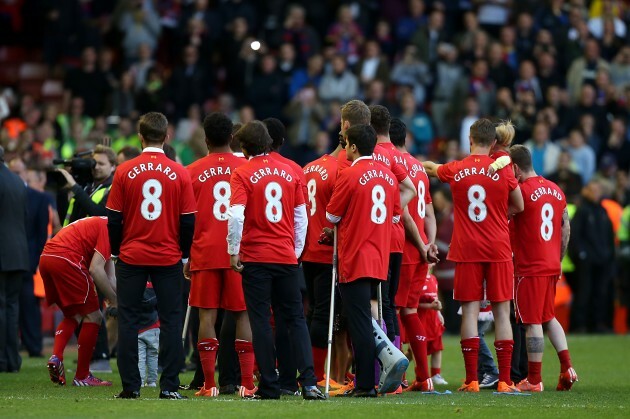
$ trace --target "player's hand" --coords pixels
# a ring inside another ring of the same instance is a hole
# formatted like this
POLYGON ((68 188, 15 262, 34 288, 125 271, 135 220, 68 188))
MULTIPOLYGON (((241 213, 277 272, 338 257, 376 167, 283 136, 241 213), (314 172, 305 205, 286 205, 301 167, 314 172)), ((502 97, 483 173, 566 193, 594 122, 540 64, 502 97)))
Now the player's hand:
POLYGON ((492 176, 495 172, 496 171, 494 167, 491 165, 490 165, 487 170, 488 175, 492 176))
POLYGON ((330 228, 324 227, 322 232, 318 240, 318 243, 324 245, 332 246, 334 241, 334 230, 330 228))
POLYGON ((76 186, 76 182, 72 175, 66 170, 62 168, 58 168, 57 171, 58 172, 62 174, 66 181, 66 183, 65 187, 70 188, 72 188, 75 184, 76 186))
POLYGON ((435 299, 431 304, 431 308, 438 311, 442 309, 442 305, 440 301, 437 299, 435 299))
POLYGON ((230 264, 233 270, 240 273, 243 269, 243 266, 240 260, 240 259, 239 255, 231 255, 230 258, 230 264))
POLYGON ((440 261, 438 257, 439 251, 437 245, 433 243, 430 243, 428 248, 427 255, 427 259, 428 263, 434 264, 439 262, 440 261))
POLYGON ((183 275, 186 280, 190 280, 191 279, 190 274, 190 263, 188 260, 183 266, 183 275))

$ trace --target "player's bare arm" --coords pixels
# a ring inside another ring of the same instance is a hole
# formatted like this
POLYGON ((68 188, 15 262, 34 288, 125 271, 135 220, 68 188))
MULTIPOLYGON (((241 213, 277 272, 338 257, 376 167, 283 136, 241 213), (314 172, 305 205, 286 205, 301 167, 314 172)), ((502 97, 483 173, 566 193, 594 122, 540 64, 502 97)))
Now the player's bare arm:
POLYGON ((570 238, 570 221, 568 211, 566 207, 563 212, 562 219, 562 228, 561 251, 561 260, 563 259, 567 251, 570 238))
POLYGON ((417 226, 410 214, 407 208, 405 206, 403 213, 402 219, 405 231, 405 235, 407 239, 411 241, 413 245, 417 248, 421 255, 423 261, 427 262, 427 258, 428 246, 424 244, 419 233, 417 226))
POLYGON ((190 260, 187 261, 187 262, 183 264, 183 273, 184 277, 186 280, 190 280, 190 260))
POLYGON ((435 242, 437 231, 437 225, 434 208, 432 204, 427 204, 426 206, 424 223, 425 229, 425 233, 429 242, 428 247, 428 254, 436 260, 436 262, 430 262, 433 263, 437 263, 439 251, 437 246, 435 242))
POLYGON ((508 214, 513 215, 522 212, 524 209, 524 202, 521 191, 519 185, 513 190, 509 193, 509 199, 508 214))
POLYGON ((105 297, 110 303, 110 305, 115 306, 117 305, 117 299, 115 291, 112 287, 108 276, 105 269, 106 265, 106 261, 100 253, 96 252, 95 253, 90 264, 89 271, 92 278, 97 288, 105 297))
POLYGON ((424 168, 428 176, 433 177, 437 177, 437 173, 438 169, 441 165, 442 164, 437 164, 433 162, 429 161, 424 161, 426 162, 422 162, 424 168))
POLYGON ((417 191, 410 178, 406 177, 399 185, 400 193, 400 202, 402 208, 406 208, 407 204, 417 195, 417 191))
POLYGON ((488 169, 488 173, 491 175, 505 167, 511 163, 511 158, 508 156, 502 156, 498 158, 497 158, 494 163, 490 164, 489 168, 488 169))
POLYGON ((105 271, 107 275, 113 290, 116 292, 116 285, 115 266, 114 261, 110 259, 106 262, 105 267, 105 271))

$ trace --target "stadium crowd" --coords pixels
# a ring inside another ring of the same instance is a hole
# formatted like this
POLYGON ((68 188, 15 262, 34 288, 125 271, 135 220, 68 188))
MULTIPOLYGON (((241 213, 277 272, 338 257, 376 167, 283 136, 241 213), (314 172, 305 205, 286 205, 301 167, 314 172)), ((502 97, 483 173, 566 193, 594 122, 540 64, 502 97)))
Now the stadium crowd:
MULTIPOLYGON (((50 174, 54 159, 69 159, 106 141, 116 153, 142 145, 135 127, 139 117, 148 112, 162 112, 168 117, 168 143, 185 166, 207 155, 204 115, 220 111, 237 124, 277 117, 286 125, 286 141, 279 152, 302 166, 337 148, 343 104, 352 99, 386 107, 407 126, 406 148, 420 161, 451 162, 469 154, 469 129, 477 119, 511 120, 515 126, 514 144, 523 144, 530 150, 534 171, 559 185, 565 195, 572 220, 568 257, 563 262, 563 272, 572 293, 571 331, 610 333, 616 315, 622 316, 620 330, 626 330, 623 307, 629 306, 630 286, 630 179, 630 5, 626 1, 608 0, 457 1, 451 0, 264 1, 232 0, 132 1, 24 0, 0 4, 1 38, 0 61, 8 61, 13 54, 40 67, 43 75, 39 88, 53 81, 63 86, 56 97, 40 89, 24 89, 25 84, 4 74, 0 84, 0 144, 4 149, 4 161, 34 189, 54 191, 60 221, 73 209, 65 188, 53 189, 60 179, 50 174)), ((441 261, 435 266, 446 329, 451 333, 459 333, 458 304, 453 301, 454 263, 446 259, 453 229, 453 199, 449 188, 433 179, 431 186, 441 261)), ((22 341, 33 356, 41 352, 41 343, 28 343, 29 334, 22 331, 22 341)), ((110 183, 117 161, 107 155, 102 163, 110 168, 102 177, 110 183)), ((42 325, 22 325, 27 332, 42 325)), ((26 304, 40 304, 31 296, 26 304)))

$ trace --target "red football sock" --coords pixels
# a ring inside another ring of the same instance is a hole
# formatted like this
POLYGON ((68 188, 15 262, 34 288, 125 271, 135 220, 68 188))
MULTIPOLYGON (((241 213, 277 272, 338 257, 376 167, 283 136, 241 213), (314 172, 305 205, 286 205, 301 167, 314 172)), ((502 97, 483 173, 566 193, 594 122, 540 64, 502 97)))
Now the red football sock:
POLYGON ((571 369, 572 365, 570 355, 568 350, 564 350, 559 352, 558 351, 558 356, 560 363, 560 372, 566 372, 570 367, 571 369))
POLYGON ((205 379, 204 388, 209 389, 216 386, 215 379, 215 373, 216 357, 219 344, 217 338, 212 338, 208 339, 205 339, 198 342, 197 346, 205 379))
POLYGON ((314 371, 318 382, 325 379, 325 364, 328 352, 326 348, 319 348, 313 346, 312 349, 314 364, 314 371))
POLYGON ((235 339, 235 349, 238 355, 241 373, 241 385, 250 390, 254 388, 253 371, 254 373, 254 359, 255 359, 252 342, 238 339, 235 339))
POLYGON ((495 348, 497 356, 499 373, 499 381, 502 381, 508 384, 513 384, 510 376, 511 366, 511 361, 513 350, 514 340, 495 340, 495 348))
POLYGON ((78 338, 78 353, 77 368, 75 378, 79 380, 86 378, 89 373, 89 366, 97 340, 100 327, 100 324, 88 322, 83 322, 78 338))
POLYGON ((402 323, 405 329, 405 332, 413 353, 416 365, 415 368, 416 381, 421 382, 429 378, 426 336, 420 320, 415 313, 401 316, 402 323))
POLYGON ((441 368, 431 368, 431 377, 435 376, 436 375, 441 373, 441 368))
POLYGON ((528 376, 527 378, 530 384, 534 384, 534 385, 539 383, 542 381, 541 374, 542 366, 542 362, 535 362, 529 361, 528 364, 528 376))
POLYGON ((462 353, 464 358, 466 374, 466 379, 465 384, 469 384, 473 381, 478 381, 478 363, 479 341, 479 337, 470 337, 472 338, 462 339, 460 342, 462 353))
POLYGON ((64 351, 69 341, 73 335, 78 325, 77 321, 73 318, 64 318, 58 326, 55 335, 53 353, 58 358, 63 361, 64 351))

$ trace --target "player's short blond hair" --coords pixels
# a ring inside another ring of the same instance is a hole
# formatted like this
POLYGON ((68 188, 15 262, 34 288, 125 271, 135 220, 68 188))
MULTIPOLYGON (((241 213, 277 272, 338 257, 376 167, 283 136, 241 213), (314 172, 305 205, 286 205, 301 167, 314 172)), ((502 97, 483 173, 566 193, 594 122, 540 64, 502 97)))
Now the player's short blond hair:
POLYGON ((367 105, 363 102, 359 100, 351 100, 343 105, 341 109, 341 117, 344 121, 348 121, 350 124, 350 126, 361 124, 366 125, 370 125, 371 119, 371 115, 370 110, 367 105))
POLYGON ((515 133, 515 127, 510 120, 500 122, 495 129, 496 132, 497 144, 503 147, 509 147, 514 139, 515 133))

